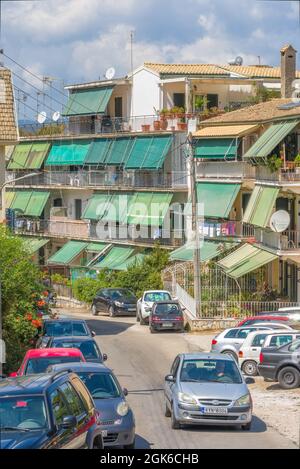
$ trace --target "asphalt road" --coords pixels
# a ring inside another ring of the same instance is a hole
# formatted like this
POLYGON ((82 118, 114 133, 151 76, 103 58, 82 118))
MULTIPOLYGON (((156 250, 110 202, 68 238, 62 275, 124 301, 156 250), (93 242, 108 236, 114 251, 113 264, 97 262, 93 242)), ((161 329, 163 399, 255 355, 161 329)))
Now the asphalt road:
POLYGON ((83 315, 90 327, 97 334, 96 339, 102 351, 108 354, 107 366, 113 369, 123 387, 129 390, 128 400, 134 412, 136 418, 137 448, 167 449, 256 448, 297 448, 291 441, 285 438, 276 431, 267 427, 264 422, 255 416, 251 432, 245 432, 238 429, 227 427, 195 427, 178 430, 171 430, 170 420, 164 416, 164 396, 163 392, 164 378, 169 372, 175 356, 179 353, 200 350, 187 341, 184 334, 162 333, 151 335, 147 326, 141 326, 132 318, 118 318, 110 319, 102 316, 95 318, 89 315, 83 315))

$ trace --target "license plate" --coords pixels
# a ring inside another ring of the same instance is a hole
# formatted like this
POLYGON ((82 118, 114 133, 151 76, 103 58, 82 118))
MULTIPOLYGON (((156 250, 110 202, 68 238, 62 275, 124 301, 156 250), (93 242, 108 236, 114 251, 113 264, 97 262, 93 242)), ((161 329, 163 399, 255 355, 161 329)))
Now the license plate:
POLYGON ((105 437, 109 436, 108 435, 108 431, 107 430, 103 430, 102 432, 102 436, 105 437))
POLYGON ((169 328, 173 326, 173 324, 169 322, 165 323, 164 324, 163 322, 162 327, 169 328))
POLYGON ((227 408, 219 407, 201 407, 200 410, 201 413, 207 415, 226 415, 228 414, 228 410, 227 408))

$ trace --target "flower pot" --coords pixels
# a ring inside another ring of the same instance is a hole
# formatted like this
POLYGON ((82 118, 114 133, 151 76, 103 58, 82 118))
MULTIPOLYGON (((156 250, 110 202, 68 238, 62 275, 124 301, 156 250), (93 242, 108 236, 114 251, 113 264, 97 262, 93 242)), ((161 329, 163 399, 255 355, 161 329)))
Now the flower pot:
POLYGON ((187 130, 188 126, 187 128, 187 123, 179 122, 178 121, 177 125, 178 130, 184 131, 187 130))
POLYGON ((157 131, 161 130, 161 121, 157 120, 158 121, 154 121, 153 124, 154 130, 157 131))
POLYGON ((161 130, 167 130, 168 126, 168 121, 165 119, 161 119, 160 122, 160 126, 161 130))
POLYGON ((143 125, 141 125, 142 132, 150 132, 150 125, 146 124, 148 125, 145 124, 143 125))

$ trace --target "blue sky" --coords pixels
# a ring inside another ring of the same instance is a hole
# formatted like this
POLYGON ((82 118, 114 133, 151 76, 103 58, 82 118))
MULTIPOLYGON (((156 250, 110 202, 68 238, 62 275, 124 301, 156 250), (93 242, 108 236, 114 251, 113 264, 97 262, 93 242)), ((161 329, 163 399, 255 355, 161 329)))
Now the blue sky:
MULTIPOLYGON (((95 80, 103 76, 106 69, 112 65, 116 68, 118 77, 128 73, 130 69, 130 31, 135 30, 134 57, 134 66, 139 66, 145 61, 201 63, 226 63, 239 55, 243 57, 246 64, 257 64, 259 55, 263 64, 279 65, 279 50, 285 43, 292 43, 300 52, 300 29, 298 17, 298 2, 287 1, 237 0, 42 0, 21 2, 3 2, 2 39, 2 46, 7 54, 39 75, 49 75, 63 79, 67 83, 95 80)), ((6 65, 10 67, 10 62, 6 60, 6 65)))

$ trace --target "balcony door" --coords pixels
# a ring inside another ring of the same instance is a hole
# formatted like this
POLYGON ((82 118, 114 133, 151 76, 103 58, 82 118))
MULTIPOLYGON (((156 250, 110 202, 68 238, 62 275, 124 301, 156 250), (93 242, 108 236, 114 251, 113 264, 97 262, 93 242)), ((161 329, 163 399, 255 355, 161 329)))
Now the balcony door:
POLYGON ((115 117, 118 118, 122 118, 123 116, 123 98, 121 97, 116 97, 115 100, 115 117))
POLYGON ((81 220, 82 214, 82 200, 80 199, 75 199, 75 220, 81 220))

